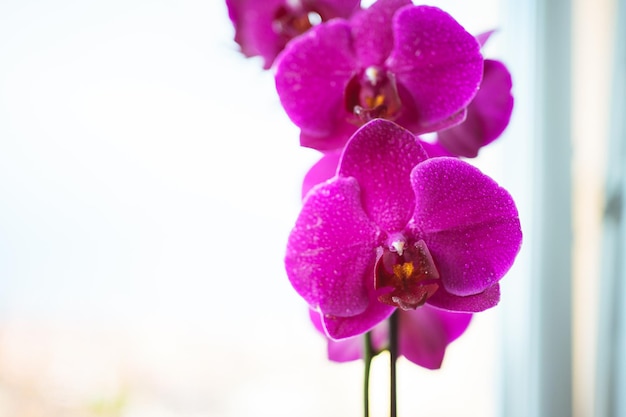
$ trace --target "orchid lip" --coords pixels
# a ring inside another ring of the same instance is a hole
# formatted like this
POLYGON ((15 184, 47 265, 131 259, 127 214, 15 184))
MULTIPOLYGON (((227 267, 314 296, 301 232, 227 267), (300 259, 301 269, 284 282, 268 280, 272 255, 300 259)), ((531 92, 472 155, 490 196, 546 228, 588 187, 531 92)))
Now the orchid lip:
POLYGON ((420 240, 414 244, 405 246, 405 240, 393 240, 388 250, 384 249, 376 265, 376 274, 375 287, 379 292, 378 301, 406 310, 415 309, 423 305, 439 288, 439 275, 431 255, 424 241, 420 240))
POLYGON ((286 36, 288 38, 293 38, 302 34, 313 27, 320 24, 325 20, 319 11, 308 8, 303 5, 298 1, 288 1, 286 5, 278 8, 274 16, 272 27, 275 33, 286 36))
POLYGON ((397 88, 395 77, 393 73, 383 68, 376 66, 369 66, 356 75, 349 81, 345 91, 345 103, 346 109, 352 116, 350 121, 356 124, 363 124, 375 118, 382 118, 390 120, 397 118, 402 107, 397 88))

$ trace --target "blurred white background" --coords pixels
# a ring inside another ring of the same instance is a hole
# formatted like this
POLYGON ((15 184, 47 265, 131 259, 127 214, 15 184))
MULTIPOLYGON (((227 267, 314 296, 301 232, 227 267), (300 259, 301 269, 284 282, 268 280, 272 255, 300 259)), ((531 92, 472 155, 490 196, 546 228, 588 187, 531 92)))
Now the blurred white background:
MULTIPOLYGON (((284 115, 274 91, 272 73, 262 71, 260 60, 245 60, 237 51, 224 3, 217 0, 155 1, 137 0, 85 1, 5 0, 0 3, 0 416, 178 416, 361 416, 361 363, 335 364, 326 361, 324 342, 309 323, 305 304, 290 287, 282 267, 284 243, 300 207, 300 180, 318 154, 298 147, 297 130, 284 115)), ((497 309, 478 315, 466 335, 452 346, 440 372, 424 371, 402 360, 400 370, 400 414, 436 417, 466 415, 495 416, 498 355, 495 333, 497 309)), ((497 0, 432 2, 454 15, 472 34, 499 27, 497 0)), ((386 362, 383 357, 374 362, 372 416, 386 415, 386 362)), ((498 162, 490 170, 488 150, 482 167, 497 178, 498 162)), ((488 48, 497 48, 499 40, 494 36, 488 48)))

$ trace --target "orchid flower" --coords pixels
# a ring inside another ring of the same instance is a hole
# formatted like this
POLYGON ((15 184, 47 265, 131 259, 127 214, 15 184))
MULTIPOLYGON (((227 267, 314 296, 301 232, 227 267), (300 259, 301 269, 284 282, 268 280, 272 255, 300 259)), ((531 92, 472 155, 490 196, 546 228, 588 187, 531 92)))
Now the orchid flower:
MULTIPOLYGON (((410 361, 420 366, 430 369, 437 369, 441 367, 447 346, 465 332, 473 314, 447 311, 432 307, 426 304, 420 308, 413 310, 398 310, 399 355, 404 356, 410 361)), ((324 154, 320 160, 307 172, 303 182, 302 192, 303 198, 315 186, 330 179, 335 175, 341 156, 340 152, 335 151, 324 154)), ((362 336, 355 336, 350 338, 337 341, 326 337, 327 341, 328 359, 337 362, 343 362, 356 360, 364 357, 364 342, 362 336)), ((371 330, 371 342, 374 355, 387 348, 389 344, 388 325, 387 321, 383 321, 371 330)), ((310 309, 310 317, 317 330, 324 334, 321 316, 319 312, 310 309)))
POLYGON ((479 42, 447 13, 435 7, 413 5, 410 0, 379 0, 371 6, 357 13, 350 19, 333 19, 308 31, 288 44, 276 61, 275 81, 280 100, 288 116, 301 130, 300 139, 301 145, 324 151, 341 148, 358 127, 375 118, 383 118, 391 120, 415 133, 435 132, 459 123, 465 118, 467 106, 476 94, 482 77, 483 63, 479 42))
POLYGON ((293 287, 321 317, 326 334, 336 340, 352 337, 370 330, 397 310, 412 310, 427 304, 445 310, 464 312, 479 312, 496 305, 500 299, 499 281, 510 268, 520 248, 522 235, 516 207, 509 193, 476 168, 456 158, 428 158, 415 135, 393 122, 383 119, 374 119, 359 129, 348 142, 341 156, 337 173, 331 179, 312 188, 305 197, 302 209, 289 236, 285 259, 286 271, 293 287))
POLYGON ((356 11, 360 9, 360 0, 226 0, 229 16, 235 27, 235 40, 239 45, 243 54, 249 57, 258 56, 263 57, 265 70, 270 68, 275 58, 290 40, 298 36, 317 25, 332 18, 339 17, 347 18, 356 11))

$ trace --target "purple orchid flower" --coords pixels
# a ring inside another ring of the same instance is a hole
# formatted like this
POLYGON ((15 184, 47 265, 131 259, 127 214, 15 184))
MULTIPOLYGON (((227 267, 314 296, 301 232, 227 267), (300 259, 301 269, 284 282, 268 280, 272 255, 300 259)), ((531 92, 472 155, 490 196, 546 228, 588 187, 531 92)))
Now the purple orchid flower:
MULTIPOLYGON (((439 369, 443 361, 447 346, 463 334, 468 327, 473 314, 466 313, 450 312, 425 305, 419 309, 407 311, 399 311, 398 320, 398 340, 399 355, 406 357, 409 361, 428 369, 439 369)), ((364 358, 364 344, 361 336, 357 336, 337 341, 327 338, 328 359, 337 362, 345 362, 364 358)), ((371 330, 371 341, 374 352, 379 352, 388 347, 388 329, 387 322, 383 321, 371 330)), ((325 333, 320 314, 310 309, 310 318, 319 332, 325 333)))
POLYGON ((375 118, 389 119, 417 134, 437 131, 464 121, 467 106, 476 94, 482 77, 483 61, 478 41, 448 14, 435 7, 413 5, 410 0, 379 0, 370 7, 355 14, 350 20, 334 19, 316 27, 291 42, 277 58, 275 80, 281 102, 291 120, 301 129, 300 141, 302 145, 324 151, 341 148, 360 125, 375 118))
MULTIPOLYGON (((436 369, 440 368, 448 345, 459 337, 467 328, 473 314, 446 311, 425 305, 420 308, 413 310, 398 310, 399 354, 416 364, 429 369, 436 369)), ((313 187, 330 179, 335 175, 341 158, 341 151, 326 152, 322 157, 306 174, 303 182, 302 191, 303 198, 313 187)), ((327 338, 328 358, 333 361, 342 362, 357 360, 364 356, 364 345, 362 337, 356 336, 338 341, 327 338)), ((374 352, 379 352, 388 346, 388 329, 387 322, 383 321, 371 330, 371 340, 374 352)), ((310 309, 310 318, 319 332, 324 333, 322 322, 322 317, 319 312, 310 309)))
MULTIPOLYGON (((512 85, 511 75, 507 68, 501 61, 486 59, 484 62, 483 77, 479 91, 467 108, 467 117, 462 123, 451 128, 443 130, 437 133, 437 141, 428 147, 427 152, 432 156, 460 156, 472 158, 477 156, 480 149, 496 140, 506 128, 510 120, 514 103, 514 99, 511 93, 512 85)), ((477 36, 479 43, 483 46, 493 32, 493 30, 477 36)))
POLYGON ((240 45, 242 53, 248 57, 259 56, 263 57, 265 70, 270 68, 277 55, 291 39, 302 34, 312 27, 332 18, 339 17, 347 18, 360 8, 360 0, 226 0, 229 16, 235 27, 235 41, 240 45))
POLYGON ((395 309, 410 310, 426 304, 450 311, 478 312, 496 305, 500 298, 499 281, 512 265, 521 244, 521 231, 516 207, 510 195, 476 168, 456 158, 428 158, 415 136, 393 122, 376 118, 358 130, 349 141, 342 155, 336 175, 331 179, 314 187, 304 199, 302 210, 289 237, 285 260, 286 270, 292 286, 322 317, 326 334, 337 341, 366 332, 388 317, 395 309))

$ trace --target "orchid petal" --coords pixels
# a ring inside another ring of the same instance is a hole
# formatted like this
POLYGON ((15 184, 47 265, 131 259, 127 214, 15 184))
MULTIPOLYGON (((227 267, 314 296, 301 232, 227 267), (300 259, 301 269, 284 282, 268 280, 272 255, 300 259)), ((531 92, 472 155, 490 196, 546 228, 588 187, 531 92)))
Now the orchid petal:
POLYGON ((327 12, 328 19, 335 17, 348 17, 355 12, 360 9, 361 0, 314 0, 309 3, 315 3, 320 10, 327 12))
POLYGON ((309 309, 309 316, 316 329, 325 336, 327 343, 328 358, 333 361, 338 362, 344 362, 356 360, 363 357, 363 335, 355 336, 354 337, 338 341, 331 340, 326 336, 322 320, 320 313, 312 309, 309 309))
POLYGON ((413 167, 426 159, 427 155, 413 134, 392 122, 382 119, 375 119, 363 126, 355 133, 346 146, 337 175, 356 178, 361 188, 363 206, 368 215, 380 228, 390 232, 400 231, 405 227, 413 211, 415 199, 410 183, 410 172, 413 167))
MULTIPOLYGON (((328 358, 333 361, 338 362, 344 362, 351 361, 363 358, 364 354, 364 335, 360 335, 340 340, 332 340, 325 335, 327 340, 327 344, 328 358)), ((385 348, 388 343, 388 327, 386 321, 383 321, 370 331, 370 341, 374 352, 378 352, 385 348)), ((324 328, 321 315, 313 310, 309 311, 311 320, 316 328, 319 332, 325 334, 324 328)))
POLYGON ((478 34, 480 35, 476 35, 476 39, 479 43, 481 47, 483 47, 492 35, 497 30, 493 29, 488 31, 478 34))
POLYGON ((409 227, 414 234, 426 242, 440 274, 442 284, 449 293, 459 296, 466 296, 481 293, 501 279, 511 266, 520 248, 522 235, 517 210, 509 193, 476 168, 456 158, 441 157, 430 159, 416 166, 410 177, 417 197, 414 214, 409 227))
POLYGON ((328 359, 335 362, 347 362, 357 360, 363 358, 363 353, 364 335, 360 335, 337 341, 329 339, 327 341, 327 347, 328 359))
POLYGON ((474 313, 484 311, 497 305, 500 299, 500 289, 499 284, 495 284, 484 291, 480 293, 468 296, 457 296, 445 291, 445 289, 440 287, 436 293, 428 299, 427 303, 435 307, 445 310, 461 312, 469 312, 474 313))
POLYGON ((327 343, 328 358, 333 361, 338 362, 344 362, 356 360, 363 357, 363 335, 355 336, 354 337, 338 341, 331 340, 326 336, 322 320, 320 313, 314 310, 310 309, 309 314, 311 320, 317 330, 325 336, 327 343))
POLYGON ((423 124, 421 119, 417 110, 417 105, 413 101, 413 97, 403 100, 403 111, 400 117, 395 122, 417 134, 428 133, 439 131, 458 125, 464 122, 467 116, 467 108, 464 108, 446 118, 427 125, 423 124))
POLYGON ((393 47, 392 19, 397 10, 404 6, 412 4, 410 0, 378 0, 368 8, 354 15, 351 20, 355 51, 360 65, 364 68, 374 65, 381 66, 390 53, 393 47))
POLYGON ((305 135, 310 135, 315 138, 330 134, 341 123, 346 123, 347 113, 343 104, 344 92, 349 81, 355 73, 356 69, 351 43, 350 27, 347 21, 340 19, 333 19, 327 23, 317 26, 290 42, 277 59, 275 79, 277 91, 281 102, 287 114, 296 125, 300 127, 305 135))
MULTIPOLYGON (((331 152, 337 150, 341 150, 354 132, 356 131, 358 126, 348 121, 350 117, 343 107, 334 110, 344 116, 338 117, 334 122, 334 127, 332 131, 315 131, 311 130, 307 131, 301 130, 300 135, 300 145, 304 147, 310 148, 325 152, 331 152)), ((343 102, 340 104, 343 106, 343 102)))
POLYGON ((294 288, 313 308, 317 308, 324 313, 339 316, 350 316, 363 312, 370 302, 366 286, 373 287, 373 284, 365 283, 365 276, 369 277, 374 266, 376 256, 375 249, 379 230, 369 219, 361 207, 361 198, 358 184, 355 179, 342 177, 320 185, 310 192, 304 202, 303 207, 288 240, 285 263, 288 276, 294 288))
POLYGON ((365 311, 359 314, 348 317, 342 317, 325 314, 322 318, 325 331, 328 336, 334 340, 341 340, 359 335, 371 330, 380 323, 391 315, 397 308, 382 303, 377 300, 377 293, 374 289, 373 282, 367 286, 370 302, 365 311))
POLYGON ((265 60, 263 65, 265 69, 270 68, 275 57, 285 46, 286 40, 278 35, 272 28, 272 24, 276 10, 284 3, 284 0, 266 0, 262 2, 253 0, 226 0, 229 16, 235 27, 235 41, 240 47, 243 54, 248 57, 256 56, 260 56, 265 60))
POLYGON ((415 310, 401 311, 398 316, 399 352, 412 362, 420 366, 430 369, 437 369, 441 367, 445 352, 447 346, 465 331, 468 326, 472 316, 471 314, 446 312, 426 305, 415 310))
POLYGON ((511 93, 512 83, 511 76, 505 65, 498 61, 490 60, 484 60, 484 75, 479 92, 469 106, 466 120, 462 123, 449 129, 438 133, 438 139, 440 143, 455 155, 469 157, 477 156, 479 149, 497 139, 508 124, 511 116, 514 100, 511 93))
POLYGON ((451 157, 456 156, 452 154, 444 147, 438 142, 432 142, 434 143, 423 141, 425 140, 420 139, 420 143, 426 152, 429 158, 447 156, 451 157))
MULTIPOLYGON (((477 91, 482 77, 483 63, 479 42, 449 15, 438 8, 426 6, 412 6, 400 9, 394 16, 393 27, 395 38, 395 46, 387 61, 387 68, 396 75, 397 82, 407 88, 413 95, 423 130, 456 114, 469 104, 477 91)), ((458 122, 456 118, 449 123, 458 122)))
POLYGON ((322 158, 309 169, 304 178, 302 186, 302 196, 303 198, 309 191, 312 188, 316 185, 326 181, 333 177, 336 173, 339 163, 341 155, 341 150, 337 150, 335 151, 326 153, 322 158))

